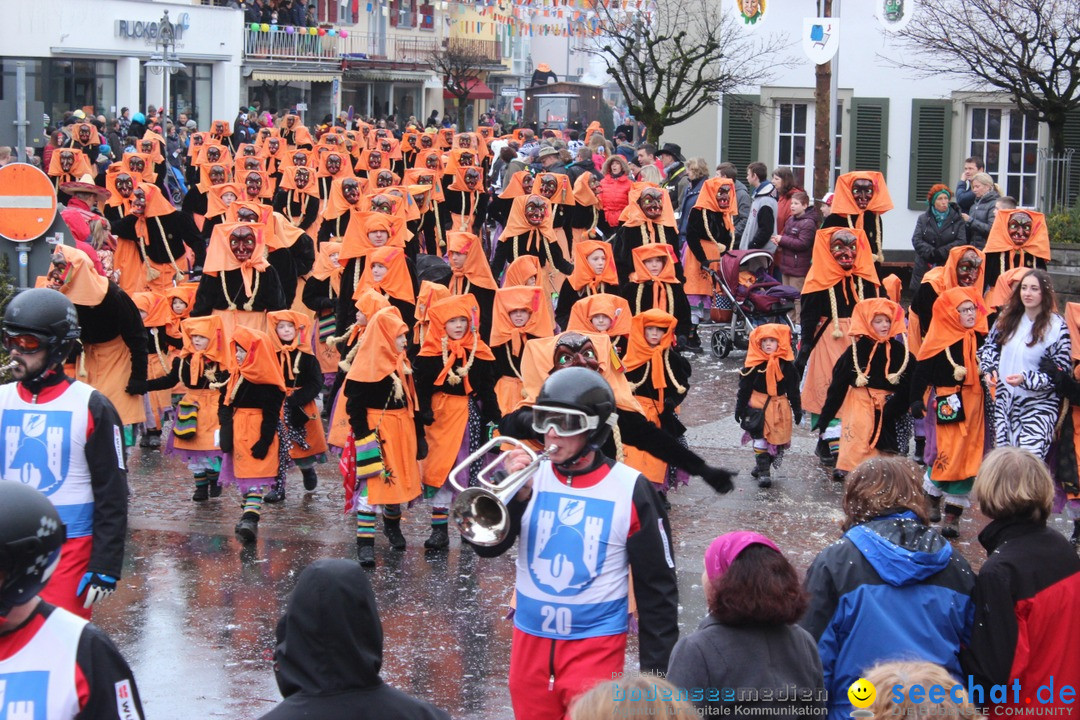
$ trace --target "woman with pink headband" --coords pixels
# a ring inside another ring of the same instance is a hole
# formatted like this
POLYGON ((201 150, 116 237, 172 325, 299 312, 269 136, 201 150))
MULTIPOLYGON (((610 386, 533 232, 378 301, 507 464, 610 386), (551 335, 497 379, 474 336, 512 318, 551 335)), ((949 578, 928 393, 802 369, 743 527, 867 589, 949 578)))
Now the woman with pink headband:
POLYGON ((746 714, 766 713, 786 717, 823 713, 825 705, 824 678, 816 643, 809 633, 795 624, 808 607, 809 599, 793 566, 770 539, 756 532, 740 531, 718 536, 705 551, 703 582, 709 612, 694 633, 679 640, 671 654, 667 679, 673 684, 687 690, 689 698, 705 714, 733 713, 732 707, 747 708, 746 714), (739 689, 756 688, 756 696, 739 695, 739 689))

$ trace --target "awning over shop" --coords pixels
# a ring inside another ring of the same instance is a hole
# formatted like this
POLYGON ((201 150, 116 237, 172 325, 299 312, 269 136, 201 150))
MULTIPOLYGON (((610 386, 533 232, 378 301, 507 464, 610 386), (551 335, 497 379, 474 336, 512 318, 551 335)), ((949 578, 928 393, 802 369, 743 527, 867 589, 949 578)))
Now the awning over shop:
POLYGON ((301 82, 331 82, 336 79, 340 78, 340 74, 330 73, 275 72, 271 71, 252 71, 251 80, 260 81, 301 82))
MULTIPOLYGON (((494 99, 494 92, 481 80, 477 78, 467 83, 469 89, 469 93, 466 100, 487 100, 494 99)), ((444 99, 453 99, 457 97, 448 90, 444 89, 444 99)))
POLYGON ((375 70, 361 70, 347 69, 345 73, 346 80, 356 80, 382 82, 422 83, 433 76, 431 72, 413 71, 375 70))

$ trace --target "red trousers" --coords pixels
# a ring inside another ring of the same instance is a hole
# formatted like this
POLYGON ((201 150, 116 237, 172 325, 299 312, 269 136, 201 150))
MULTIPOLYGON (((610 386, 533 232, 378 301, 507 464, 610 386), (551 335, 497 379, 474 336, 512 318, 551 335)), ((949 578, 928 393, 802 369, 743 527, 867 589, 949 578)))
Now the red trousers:
POLYGON ((62 548, 59 564, 44 589, 39 594, 44 601, 69 611, 87 620, 91 620, 91 609, 83 607, 85 598, 76 594, 79 583, 87 571, 92 549, 92 536, 67 539, 62 548))
POLYGON ((600 682, 621 678, 624 669, 627 634, 622 634, 575 640, 555 640, 533 636, 515 628, 512 643, 509 677, 509 687, 515 720, 567 720, 569 707, 576 698, 600 682))

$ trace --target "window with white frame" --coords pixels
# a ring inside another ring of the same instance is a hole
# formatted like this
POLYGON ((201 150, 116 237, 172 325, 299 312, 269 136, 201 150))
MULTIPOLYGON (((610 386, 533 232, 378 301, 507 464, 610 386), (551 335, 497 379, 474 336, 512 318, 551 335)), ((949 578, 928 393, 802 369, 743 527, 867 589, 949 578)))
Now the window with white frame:
POLYGON ((777 133, 777 151, 776 166, 786 166, 791 168, 797 187, 806 187, 807 149, 810 144, 808 137, 809 117, 809 105, 805 103, 794 103, 782 102, 777 105, 778 114, 777 133))
POLYGON ((968 145, 969 155, 983 158, 986 172, 997 181, 1007 195, 1014 197, 1020 206, 1033 207, 1036 201, 1038 145, 1038 120, 1035 113, 1025 113, 1019 110, 1000 107, 970 107, 969 112, 969 130, 968 145))

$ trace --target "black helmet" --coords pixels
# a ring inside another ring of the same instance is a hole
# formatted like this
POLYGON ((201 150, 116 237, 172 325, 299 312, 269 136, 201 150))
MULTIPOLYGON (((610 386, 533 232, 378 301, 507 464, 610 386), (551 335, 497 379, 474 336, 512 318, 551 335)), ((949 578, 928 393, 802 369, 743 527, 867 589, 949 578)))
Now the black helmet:
POLYGON ((18 481, 0 481, 0 569, 3 579, 0 589, 0 618, 6 617, 13 608, 29 601, 42 590, 59 562, 61 548, 66 538, 65 528, 56 509, 46 496, 37 490, 18 481))
POLYGON ((564 462, 562 466, 568 466, 590 451, 599 451, 608 438, 618 418, 614 394, 608 383, 599 372, 582 367, 568 367, 553 372, 544 383, 533 407, 533 430, 541 434, 552 426, 558 435, 573 435, 583 432, 589 433, 585 446, 572 458, 564 462), (559 409, 573 411, 560 418, 559 409))
POLYGON ((71 301, 59 291, 47 288, 34 288, 22 292, 10 301, 5 311, 3 321, 4 331, 6 335, 32 334, 45 343, 49 351, 47 369, 66 359, 81 336, 77 312, 71 301))

